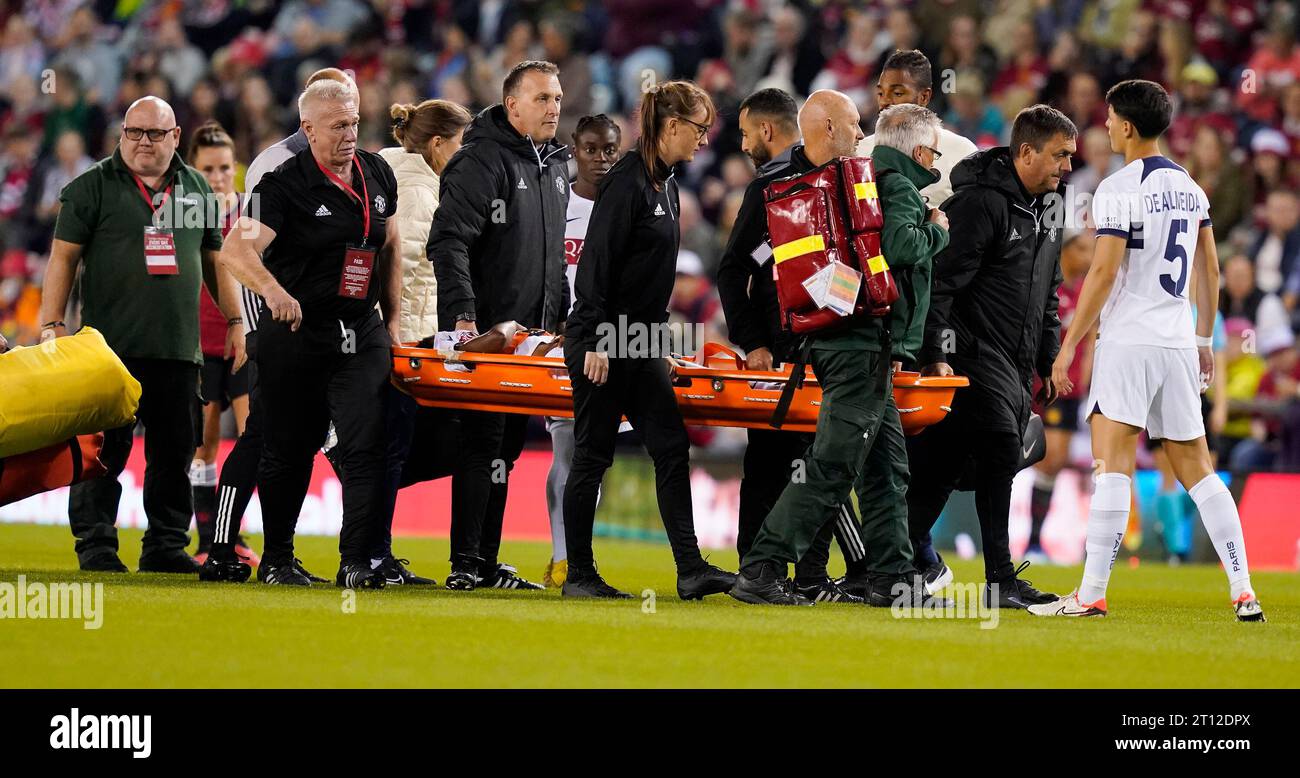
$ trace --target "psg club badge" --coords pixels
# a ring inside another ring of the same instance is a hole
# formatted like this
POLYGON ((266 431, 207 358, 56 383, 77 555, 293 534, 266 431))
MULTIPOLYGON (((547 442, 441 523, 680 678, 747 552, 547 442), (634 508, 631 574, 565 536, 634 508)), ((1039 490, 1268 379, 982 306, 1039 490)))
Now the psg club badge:
POLYGON ((386 206, 386 200, 382 194, 377 194, 374 198, 374 205, 377 211, 384 214, 386 206))

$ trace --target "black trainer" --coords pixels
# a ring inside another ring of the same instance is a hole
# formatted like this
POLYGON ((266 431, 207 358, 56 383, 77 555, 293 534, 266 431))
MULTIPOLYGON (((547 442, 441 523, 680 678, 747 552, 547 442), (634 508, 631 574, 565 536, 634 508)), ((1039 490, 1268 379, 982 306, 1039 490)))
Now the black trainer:
POLYGON ((451 571, 445 582, 445 589, 459 591, 471 591, 476 588, 479 578, 477 571, 482 560, 477 557, 465 555, 455 555, 452 560, 451 571))
POLYGON ((1032 586, 1030 581, 1019 578, 1019 574, 1031 565, 1029 561, 1024 561, 1008 579, 986 583, 982 590, 982 596, 985 607, 993 608, 1026 609, 1030 605, 1054 603, 1060 596, 1052 593, 1042 592, 1032 586), (993 586, 997 587, 996 597, 993 596, 993 586))
POLYGON ((611 586, 594 570, 587 572, 579 571, 571 567, 567 578, 561 589, 562 596, 566 598, 632 599, 633 595, 619 590, 611 586))
POLYGON ((201 567, 195 559, 183 551, 169 553, 141 556, 138 571, 148 573, 191 574, 197 574, 201 567))
POLYGON ((820 580, 804 581, 796 579, 793 584, 795 593, 814 603, 839 603, 860 604, 864 603, 864 598, 848 591, 836 582, 827 577, 820 580))
POLYGON ((230 558, 222 558, 209 554, 199 572, 199 580, 207 582, 225 582, 242 583, 247 581, 252 574, 252 567, 232 555, 230 558))
POLYGON ((435 579, 418 576, 407 569, 405 565, 410 564, 408 559, 389 556, 382 560, 377 569, 383 574, 388 585, 438 586, 435 579))
POLYGON ((892 607, 896 604, 900 607, 916 607, 931 606, 941 608, 951 607, 954 603, 946 598, 930 594, 926 589, 923 575, 879 575, 871 577, 865 600, 868 605, 874 607, 892 607))
POLYGON ((953 581, 953 572, 940 558, 938 562, 923 569, 921 573, 927 594, 934 594, 949 586, 953 581))
POLYGON ((307 570, 303 565, 300 559, 295 557, 293 561, 293 566, 296 571, 307 579, 311 583, 329 583, 328 579, 314 575, 307 570))
POLYGON ((717 567, 706 563, 701 568, 685 574, 678 574, 676 589, 678 596, 683 600, 698 600, 709 595, 727 593, 735 584, 737 578, 736 574, 728 572, 717 567))
POLYGON ((871 579, 869 575, 864 573, 860 574, 847 574, 833 581, 837 588, 864 601, 870 589, 871 579))
POLYGON ((257 569, 257 580, 263 583, 273 585, 284 585, 310 587, 312 582, 307 576, 303 574, 296 563, 279 563, 263 558, 257 569))
POLYGON ((751 578, 742 570, 736 577, 736 581, 728 593, 734 598, 746 603, 761 605, 812 606, 813 602, 794 591, 787 583, 785 579, 778 576, 773 564, 761 564, 755 578, 751 578))
POLYGON ((490 573, 480 576, 477 583, 477 588, 491 588, 515 590, 544 590, 544 586, 524 579, 517 574, 517 569, 511 565, 500 563, 490 573))
POLYGON ((80 562, 79 566, 82 571, 93 572, 104 572, 125 573, 130 571, 120 559, 115 551, 110 550, 90 555, 80 562))
POLYGON ((367 560, 360 562, 349 562, 341 564, 335 580, 335 585, 340 588, 357 589, 381 589, 385 587, 386 583, 385 575, 380 570, 369 567, 371 563, 367 560))

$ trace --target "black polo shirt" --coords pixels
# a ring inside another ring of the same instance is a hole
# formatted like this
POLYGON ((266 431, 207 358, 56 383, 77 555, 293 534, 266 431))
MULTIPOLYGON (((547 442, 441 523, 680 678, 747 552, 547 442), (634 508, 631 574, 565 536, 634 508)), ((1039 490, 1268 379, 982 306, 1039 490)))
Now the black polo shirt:
MULTIPOLYGON (((309 147, 282 164, 259 181, 244 212, 277 233, 264 254, 263 263, 285 290, 301 304, 305 322, 335 319, 354 320, 368 315, 379 299, 381 281, 377 255, 365 300, 338 295, 346 248, 362 243, 363 216, 359 202, 324 176, 309 147)), ((396 214, 397 186, 391 167, 378 155, 358 149, 355 157, 364 173, 370 227, 367 245, 378 253, 384 246, 387 219, 396 214)), ((349 184, 359 196, 364 192, 355 164, 349 184)))

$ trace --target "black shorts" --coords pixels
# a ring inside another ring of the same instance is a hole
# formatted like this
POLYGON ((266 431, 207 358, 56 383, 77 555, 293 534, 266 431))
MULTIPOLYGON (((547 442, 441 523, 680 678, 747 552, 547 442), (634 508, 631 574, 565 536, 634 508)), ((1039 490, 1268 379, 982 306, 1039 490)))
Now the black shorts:
POLYGON ((1079 411, 1082 400, 1075 398, 1059 398, 1051 406, 1044 409, 1041 413, 1045 429, 1057 429, 1075 433, 1079 428, 1079 411))
POLYGON ((200 378, 200 398, 204 404, 218 402, 223 410, 229 407, 231 400, 249 394, 247 364, 237 372, 232 374, 233 360, 219 357, 205 356, 200 378))

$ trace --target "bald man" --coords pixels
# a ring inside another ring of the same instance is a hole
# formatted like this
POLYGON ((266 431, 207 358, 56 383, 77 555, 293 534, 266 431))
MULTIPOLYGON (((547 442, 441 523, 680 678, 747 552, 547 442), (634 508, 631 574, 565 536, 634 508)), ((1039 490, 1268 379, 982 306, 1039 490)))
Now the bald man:
MULTIPOLYGON (((805 456, 804 480, 789 483, 760 528, 749 552, 744 556, 737 582, 730 593, 734 598, 751 604, 810 605, 811 601, 784 586, 788 565, 800 559, 812 546, 817 534, 840 515, 841 505, 848 499, 850 490, 865 491, 864 464, 883 423, 901 438, 901 423, 892 402, 891 345, 885 318, 858 316, 842 329, 811 334, 806 349, 823 394, 814 441, 805 456)), ((804 142, 804 155, 816 167, 840 156, 852 156, 863 135, 859 126, 860 117, 852 100, 840 92, 820 90, 811 94, 799 114, 799 125, 804 142)))
MULTIPOLYGON (((212 192, 202 174, 184 164, 176 151, 181 131, 169 104, 153 96, 138 99, 125 113, 118 149, 64 187, 42 294, 42 341, 69 334, 64 319, 73 280, 81 265, 82 323, 98 330, 143 388, 137 418, 145 427, 144 509, 148 522, 138 568, 146 572, 195 573, 199 567, 185 551, 192 508, 188 470, 195 448, 191 414, 202 357, 199 342, 199 286, 203 282, 228 318, 239 317, 232 279, 215 265, 222 238, 217 208, 208 208, 212 192)), ((117 552, 115 522, 121 488, 117 478, 124 468, 133 443, 134 423, 106 432, 101 458, 109 470, 106 476, 72 486, 68 511, 82 570, 126 572, 117 552)), ((242 349, 242 333, 233 329, 227 344, 232 353, 242 349)))

